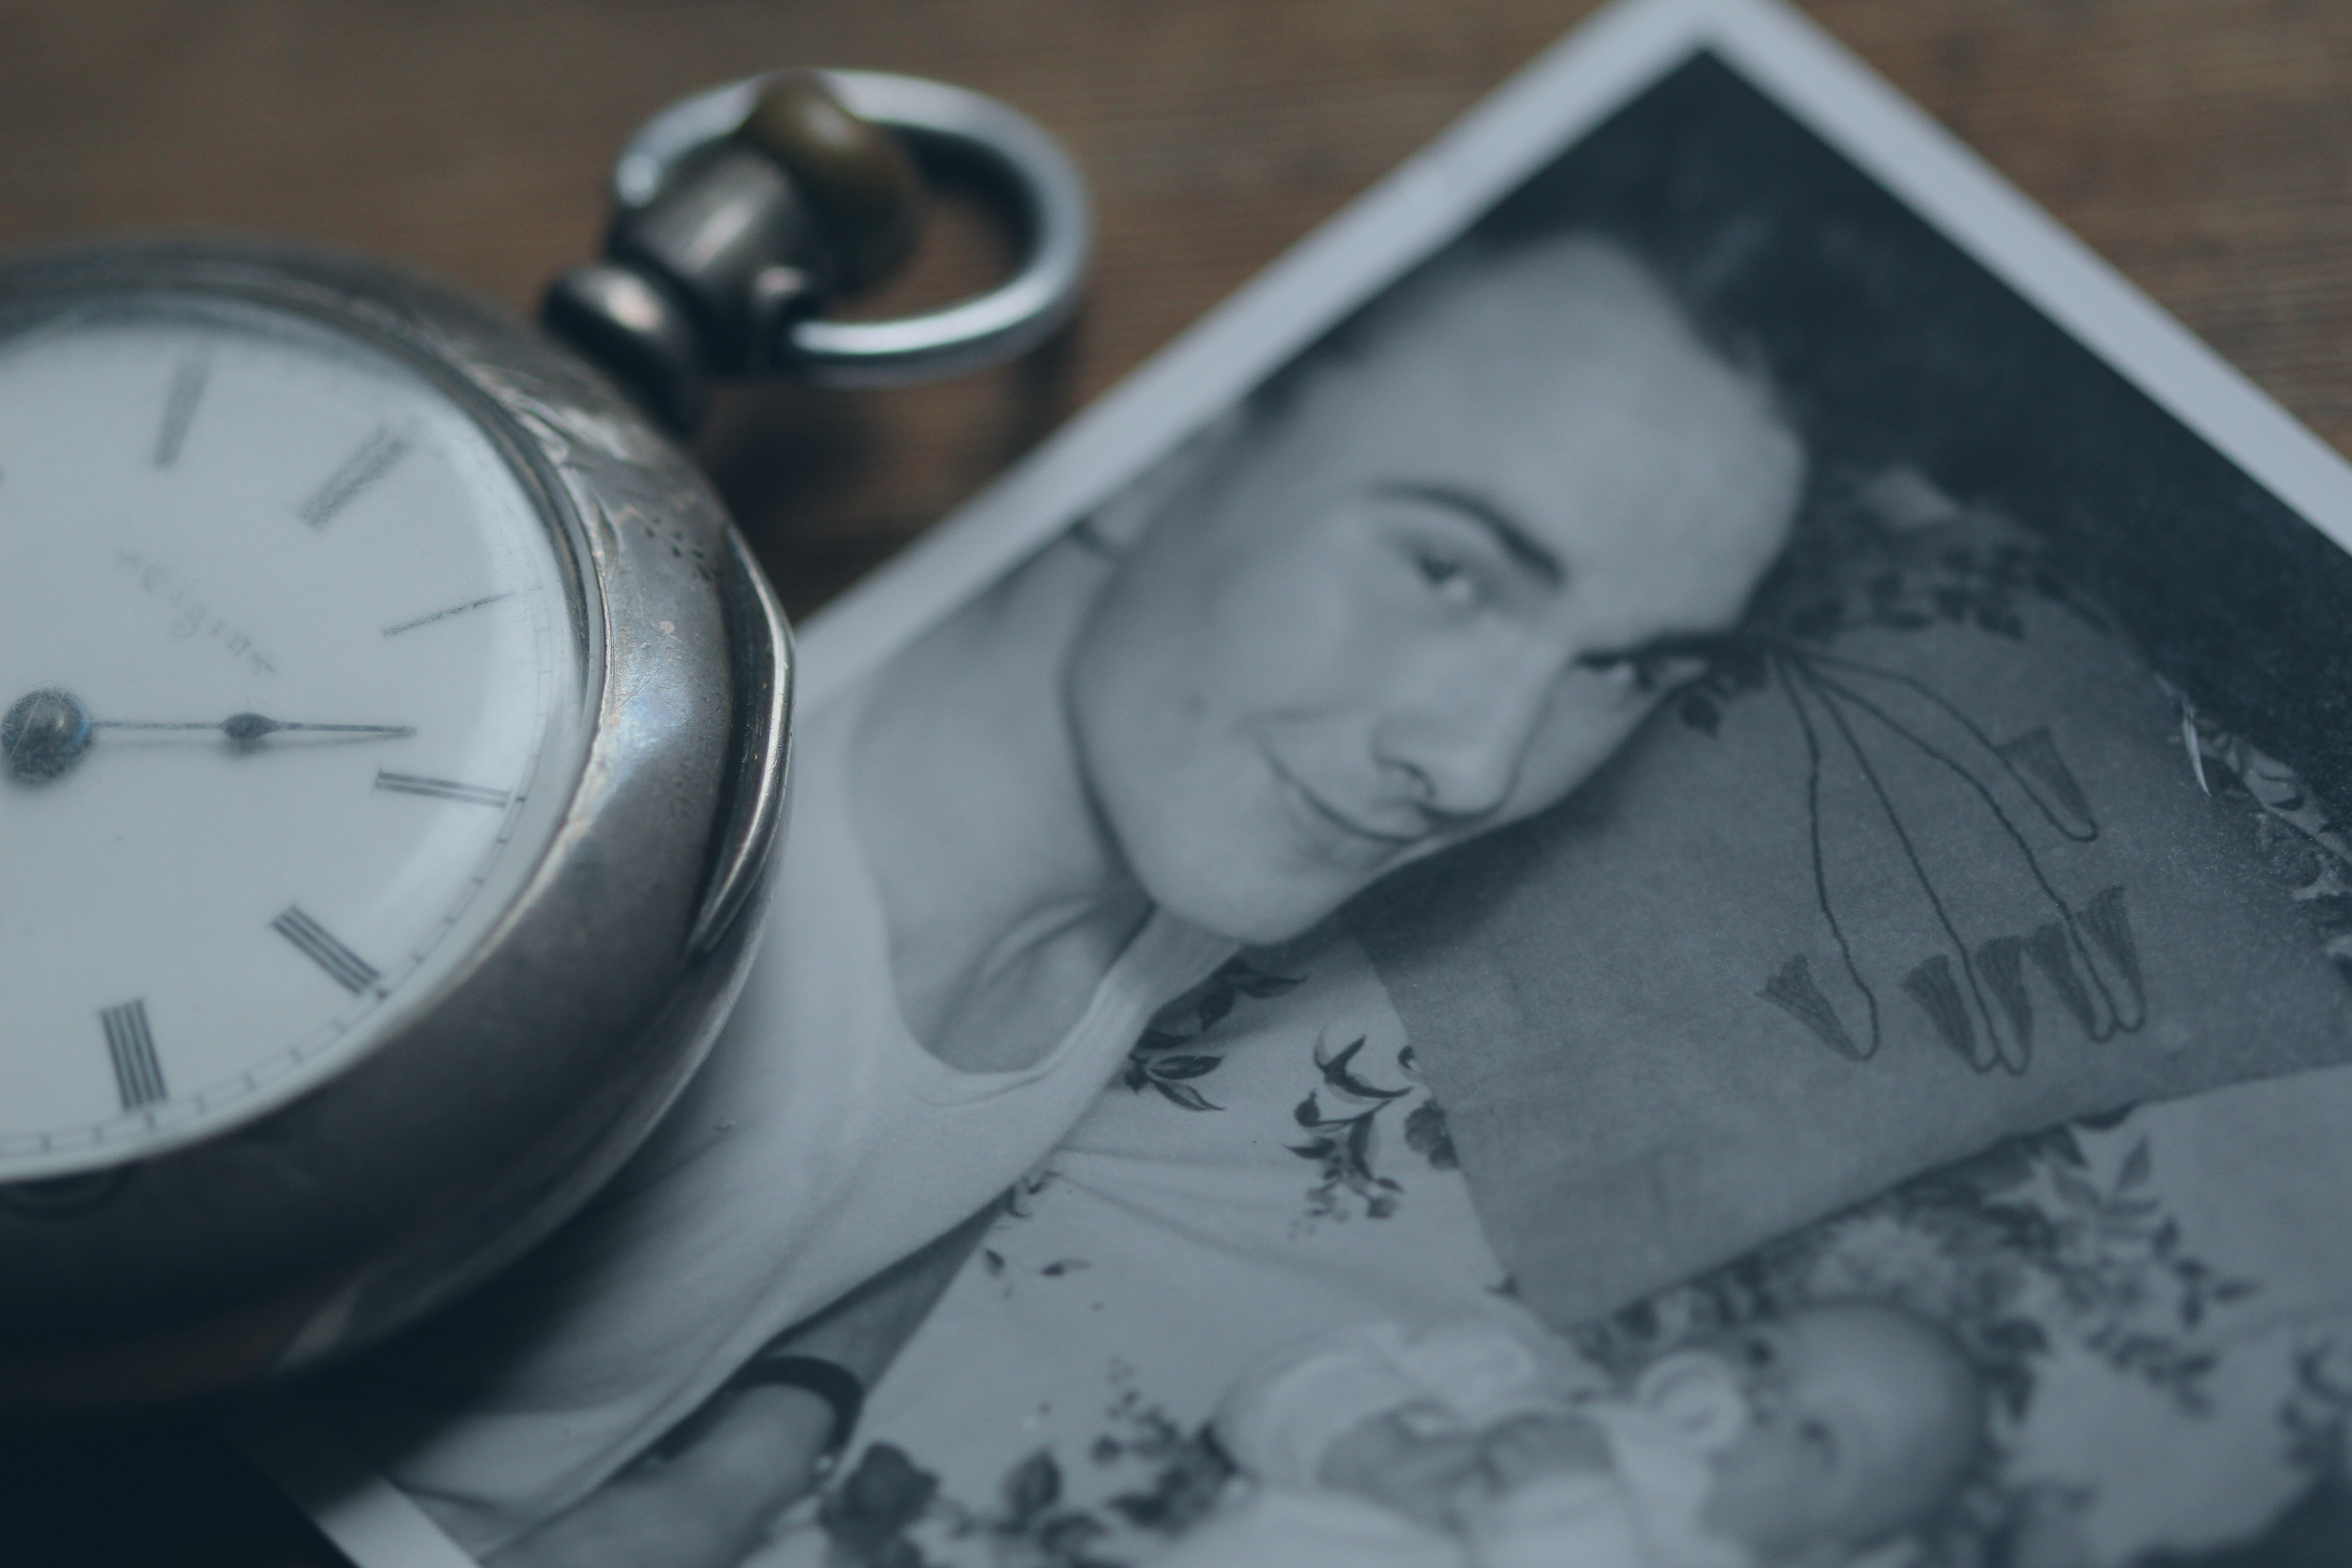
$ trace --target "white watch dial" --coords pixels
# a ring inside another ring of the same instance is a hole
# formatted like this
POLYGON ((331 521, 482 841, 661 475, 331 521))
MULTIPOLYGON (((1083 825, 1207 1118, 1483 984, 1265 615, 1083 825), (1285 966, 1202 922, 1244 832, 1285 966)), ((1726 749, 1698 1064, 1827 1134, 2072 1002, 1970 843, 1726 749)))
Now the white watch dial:
POLYGON ((0 1181, 67 1174, 185 1142, 278 1105, 338 1069, 414 1014, 459 966, 535 867, 574 784, 585 733, 586 655, 555 525, 475 417, 420 372, 358 337, 288 312, 197 295, 74 306, 0 339, 0 1181))

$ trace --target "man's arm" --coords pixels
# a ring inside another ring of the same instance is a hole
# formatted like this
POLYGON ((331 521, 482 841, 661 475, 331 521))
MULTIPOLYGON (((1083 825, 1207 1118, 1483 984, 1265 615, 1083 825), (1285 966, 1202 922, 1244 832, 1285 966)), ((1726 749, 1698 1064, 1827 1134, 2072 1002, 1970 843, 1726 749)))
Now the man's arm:
MULTIPOLYGON (((729 1568, 754 1547, 772 1519, 819 1484, 835 1415, 826 1400, 803 1388, 766 1384, 722 1389, 656 1447, 585 1500, 493 1555, 491 1568, 729 1568)), ((1000 1211, 992 1203, 968 1221, 846 1294, 824 1311, 776 1337, 768 1349, 835 1363, 870 1389, 929 1314, 1000 1211)))

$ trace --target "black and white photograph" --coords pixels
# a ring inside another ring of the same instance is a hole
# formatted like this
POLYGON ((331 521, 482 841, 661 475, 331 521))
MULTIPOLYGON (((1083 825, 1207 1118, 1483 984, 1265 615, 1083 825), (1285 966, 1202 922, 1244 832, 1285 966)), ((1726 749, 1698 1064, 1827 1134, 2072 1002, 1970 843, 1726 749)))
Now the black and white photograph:
POLYGON ((802 637, 787 832, 758 951, 719 1042, 626 1165, 550 1239, 419 1326, 287 1394, 248 1440, 365 1568, 2200 1568, 2332 1561, 2352 1542, 2352 826, 2351 474, 1806 24, 1759 3, 1637 3, 1607 12, 802 637))

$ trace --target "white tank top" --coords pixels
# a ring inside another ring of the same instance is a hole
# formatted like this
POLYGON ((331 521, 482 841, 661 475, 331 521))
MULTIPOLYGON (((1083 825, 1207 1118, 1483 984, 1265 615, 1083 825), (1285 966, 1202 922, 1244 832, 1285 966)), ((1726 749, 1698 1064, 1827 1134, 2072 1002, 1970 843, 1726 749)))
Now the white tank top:
POLYGON ((904 1023, 889 969, 884 908, 854 828, 846 761, 859 702, 848 696, 803 719, 796 735, 791 826, 761 953, 712 1055, 647 1143, 583 1214, 512 1270, 411 1339, 329 1384, 320 1396, 326 1416, 471 1552, 487 1555, 587 1495, 702 1403, 765 1342, 977 1211, 1045 1156, 1096 1099, 1154 1011, 1222 963, 1232 944, 1157 912, 1121 952, 1075 1027, 1034 1066, 1003 1072, 961 1073, 929 1053, 904 1023))

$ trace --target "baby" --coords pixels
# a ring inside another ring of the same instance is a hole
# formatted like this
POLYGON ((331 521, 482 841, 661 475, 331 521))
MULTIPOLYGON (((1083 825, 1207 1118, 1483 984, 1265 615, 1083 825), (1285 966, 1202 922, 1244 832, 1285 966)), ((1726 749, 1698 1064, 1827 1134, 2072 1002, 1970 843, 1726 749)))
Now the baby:
POLYGON ((1246 1479, 1158 1568, 1846 1568, 1900 1560, 1914 1531, 1954 1494, 1983 1440, 1984 1400, 1975 1370, 1942 1330, 1903 1310, 1864 1301, 1811 1306, 1657 1359, 1617 1392, 1573 1394, 1562 1368, 1498 1325, 1454 1323, 1414 1337, 1391 1322, 1359 1326, 1286 1355, 1227 1399, 1214 1429, 1246 1479))

